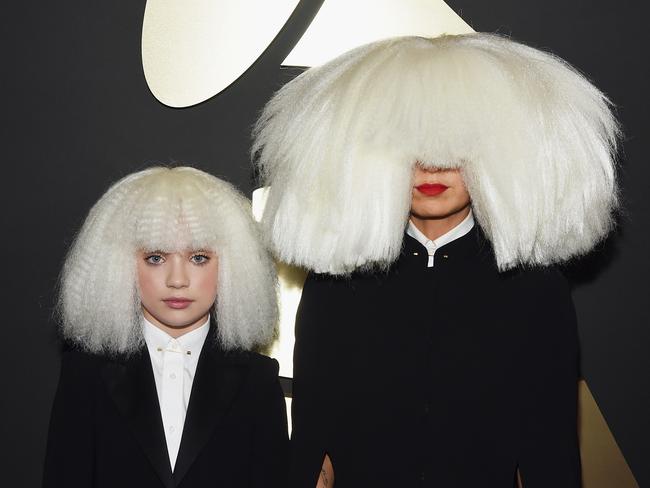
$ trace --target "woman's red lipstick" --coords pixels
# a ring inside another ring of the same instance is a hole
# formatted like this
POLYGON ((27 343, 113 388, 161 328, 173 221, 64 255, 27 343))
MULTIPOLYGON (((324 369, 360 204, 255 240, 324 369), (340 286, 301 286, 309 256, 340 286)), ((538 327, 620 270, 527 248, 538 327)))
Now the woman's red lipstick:
POLYGON ((170 308, 177 309, 183 309, 188 307, 192 302, 192 300, 184 298, 171 298, 163 300, 170 308))
POLYGON ((431 184, 425 183, 415 187, 418 191, 428 196, 435 196, 440 194, 449 188, 442 184, 431 184))

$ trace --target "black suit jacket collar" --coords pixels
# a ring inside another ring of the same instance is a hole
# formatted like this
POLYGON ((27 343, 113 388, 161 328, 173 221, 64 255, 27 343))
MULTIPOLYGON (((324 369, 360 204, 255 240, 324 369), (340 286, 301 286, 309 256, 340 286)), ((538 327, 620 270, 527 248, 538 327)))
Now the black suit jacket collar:
POLYGON ((249 356, 244 352, 226 352, 217 344, 212 342, 212 332, 206 340, 199 358, 193 383, 178 456, 173 474, 171 469, 153 373, 149 356, 145 347, 130 357, 111 358, 102 366, 102 375, 109 395, 122 415, 166 488, 178 486, 191 467, 193 463, 229 410, 243 383, 249 356))

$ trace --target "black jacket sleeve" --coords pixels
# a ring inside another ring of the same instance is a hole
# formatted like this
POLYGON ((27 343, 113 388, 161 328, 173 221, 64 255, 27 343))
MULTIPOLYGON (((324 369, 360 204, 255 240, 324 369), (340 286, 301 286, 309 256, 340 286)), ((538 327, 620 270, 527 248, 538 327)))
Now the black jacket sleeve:
POLYGON ((289 446, 286 407, 282 390, 278 378, 279 365, 276 360, 259 357, 255 369, 260 372, 260 388, 259 403, 255 407, 257 412, 253 443, 252 461, 250 466, 251 480, 251 487, 257 487, 286 488, 287 482, 289 454, 289 446))
MULTIPOLYGON (((333 413, 328 403, 328 392, 332 394, 330 382, 334 373, 328 366, 328 334, 326 330, 329 315, 323 304, 327 304, 328 290, 323 289, 323 283, 310 274, 306 281, 296 319, 293 373, 292 424, 290 486, 296 488, 315 487, 325 454, 328 452, 329 436, 333 428, 327 425, 333 413)), ((336 354, 335 349, 330 349, 329 354, 336 354)))
POLYGON ((531 327, 528 346, 521 359, 526 365, 526 375, 522 377, 525 394, 522 400, 521 435, 519 447, 519 467, 524 488, 580 488, 580 461, 577 434, 578 341, 576 317, 568 285, 558 271, 550 271, 543 274, 537 282, 533 306, 539 312, 531 327))
POLYGON ((87 356, 78 352, 67 352, 63 354, 58 387, 52 408, 44 467, 43 488, 84 488, 93 486, 93 460, 94 456, 93 423, 93 399, 94 384, 92 372, 94 368, 87 356))

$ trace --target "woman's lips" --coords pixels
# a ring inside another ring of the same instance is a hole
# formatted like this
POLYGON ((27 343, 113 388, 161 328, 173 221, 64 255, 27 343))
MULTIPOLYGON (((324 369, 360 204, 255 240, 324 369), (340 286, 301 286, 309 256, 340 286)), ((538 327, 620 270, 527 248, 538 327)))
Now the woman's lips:
POLYGON ((440 194, 449 188, 442 184, 422 184, 415 187, 418 191, 428 196, 435 196, 440 194))
POLYGON ((183 298, 172 298, 163 300, 170 308, 177 309, 183 309, 189 307, 189 306, 192 302, 192 300, 183 298))

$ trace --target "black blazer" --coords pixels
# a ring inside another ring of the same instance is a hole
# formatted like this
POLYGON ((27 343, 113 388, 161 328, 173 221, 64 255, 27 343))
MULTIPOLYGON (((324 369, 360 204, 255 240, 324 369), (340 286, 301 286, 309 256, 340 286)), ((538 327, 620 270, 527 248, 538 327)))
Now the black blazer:
POLYGON ((518 468, 526 488, 578 488, 580 484, 580 463, 577 438, 577 328, 569 287, 556 269, 521 269, 499 274, 489 244, 477 229, 437 250, 434 267, 427 268, 427 250, 414 239, 406 235, 402 255, 386 272, 358 272, 343 278, 311 274, 305 283, 296 323, 292 417, 292 488, 314 487, 325 452, 329 453, 334 467, 336 488, 380 487, 513 488, 518 468))
POLYGON ((104 487, 108 488, 237 487, 284 487, 288 453, 288 440, 285 404, 277 376, 278 366, 276 361, 254 353, 244 352, 226 352, 210 344, 210 335, 199 357, 175 470, 171 470, 151 363, 146 348, 128 358, 114 358, 75 351, 64 352, 59 384, 52 411, 44 473, 44 487, 71 488, 104 487))

